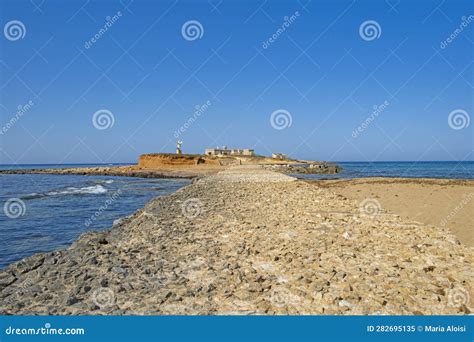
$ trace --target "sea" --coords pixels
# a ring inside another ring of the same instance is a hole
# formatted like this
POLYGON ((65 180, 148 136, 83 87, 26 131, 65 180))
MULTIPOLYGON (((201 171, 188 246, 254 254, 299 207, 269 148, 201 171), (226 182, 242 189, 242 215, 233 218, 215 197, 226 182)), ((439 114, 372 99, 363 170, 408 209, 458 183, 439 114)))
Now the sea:
POLYGON ((474 179, 474 161, 463 161, 459 162, 445 161, 433 161, 413 162, 406 161, 402 162, 334 162, 343 168, 340 173, 328 175, 326 174, 307 174, 293 175, 298 178, 315 179, 347 179, 369 177, 389 177, 418 178, 460 179, 474 179))
MULTIPOLYGON (((191 180, 181 179, 161 179, 103 176, 25 174, 0 174, 0 269, 23 258, 39 252, 47 252, 67 247, 83 233, 89 231, 101 231, 110 229, 114 221, 133 213, 155 197, 169 194, 184 186, 190 184, 191 180)), ((301 178, 326 179, 372 177, 448 178, 463 179, 474 179, 474 161, 459 162, 337 162, 342 168, 342 172, 334 175, 295 175, 301 178)), ((125 164, 67 164, 49 165, 0 165, 0 169, 17 169, 116 166, 125 164)))
MULTIPOLYGON (((133 213, 155 197, 169 194, 190 183, 188 179, 160 179, 129 177, 68 175, 24 174, 0 174, 0 269, 16 261, 39 252, 47 252, 67 247, 83 233, 89 231, 102 231, 110 228, 114 221, 133 213)), ((15 169, 114 166, 127 164, 75 164, 71 165, 0 165, 0 169, 15 169)))

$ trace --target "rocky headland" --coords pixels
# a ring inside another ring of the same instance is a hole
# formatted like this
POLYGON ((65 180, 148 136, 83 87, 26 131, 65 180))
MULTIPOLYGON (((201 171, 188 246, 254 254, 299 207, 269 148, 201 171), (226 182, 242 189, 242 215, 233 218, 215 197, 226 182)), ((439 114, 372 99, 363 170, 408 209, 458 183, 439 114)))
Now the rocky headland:
POLYGON ((254 156, 250 157, 242 156, 229 156, 221 157, 187 154, 152 153, 154 154, 144 154, 139 157, 137 164, 126 166, 75 167, 63 168, 50 168, 12 169, 0 170, 0 174, 45 174, 68 175, 114 176, 153 178, 185 178, 189 179, 209 176, 233 166, 240 165, 261 165, 278 172, 287 173, 339 173, 340 167, 334 164, 319 162, 302 161, 286 159, 283 160, 260 156, 254 156))
POLYGON ((256 166, 238 166, 198 180, 168 196, 156 198, 134 214, 121 220, 110 231, 85 233, 69 249, 35 255, 0 270, 0 314, 40 315, 141 315, 182 314, 186 315, 253 314, 273 315, 277 314, 398 315, 420 315, 467 314, 471 311, 473 249, 462 245, 448 229, 408 220, 372 206, 366 201, 351 200, 331 190, 256 166))

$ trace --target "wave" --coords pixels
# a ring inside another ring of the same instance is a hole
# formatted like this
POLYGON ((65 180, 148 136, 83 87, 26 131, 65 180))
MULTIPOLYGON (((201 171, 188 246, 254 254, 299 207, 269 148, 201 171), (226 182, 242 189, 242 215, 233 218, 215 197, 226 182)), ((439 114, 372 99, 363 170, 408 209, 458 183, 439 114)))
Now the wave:
POLYGON ((32 199, 50 196, 71 195, 94 194, 102 194, 107 192, 107 189, 102 186, 103 185, 97 184, 99 185, 82 187, 81 188, 69 187, 62 190, 51 191, 43 193, 33 193, 23 196, 22 199, 32 199))
POLYGON ((99 180, 95 181, 95 184, 110 184, 114 182, 114 180, 109 179, 107 180, 99 180))

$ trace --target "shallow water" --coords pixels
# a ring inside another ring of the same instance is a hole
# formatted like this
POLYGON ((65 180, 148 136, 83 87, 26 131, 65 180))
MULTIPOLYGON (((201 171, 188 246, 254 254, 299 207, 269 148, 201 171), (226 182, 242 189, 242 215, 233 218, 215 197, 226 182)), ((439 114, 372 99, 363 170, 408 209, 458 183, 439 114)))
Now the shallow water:
POLYGON ((80 234, 92 230, 104 230, 111 227, 114 220, 131 214, 143 206, 154 197, 166 195, 191 182, 187 180, 131 178, 127 177, 64 175, 0 175, 0 268, 38 252, 50 251, 67 246, 77 239, 80 234))
POLYGON ((417 178, 442 178, 465 179, 474 179, 474 161, 454 162, 448 162, 444 161, 442 162, 337 162, 343 169, 341 173, 330 175, 294 175, 295 177, 309 179, 327 179, 350 178, 375 177, 394 177, 417 178))

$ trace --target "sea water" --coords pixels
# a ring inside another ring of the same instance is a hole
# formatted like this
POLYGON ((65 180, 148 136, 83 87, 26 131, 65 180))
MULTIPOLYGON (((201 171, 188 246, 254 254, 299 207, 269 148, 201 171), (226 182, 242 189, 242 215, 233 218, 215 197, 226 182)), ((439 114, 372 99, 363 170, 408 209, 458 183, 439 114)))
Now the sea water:
MULTIPOLYGON (((155 197, 169 194, 190 183, 190 180, 138 178, 127 177, 31 174, 0 174, 0 268, 38 252, 45 252, 67 247, 83 233, 90 230, 102 231, 110 228, 115 220, 131 214, 155 197)), ((42 169, 46 166, 35 166, 42 169)))

